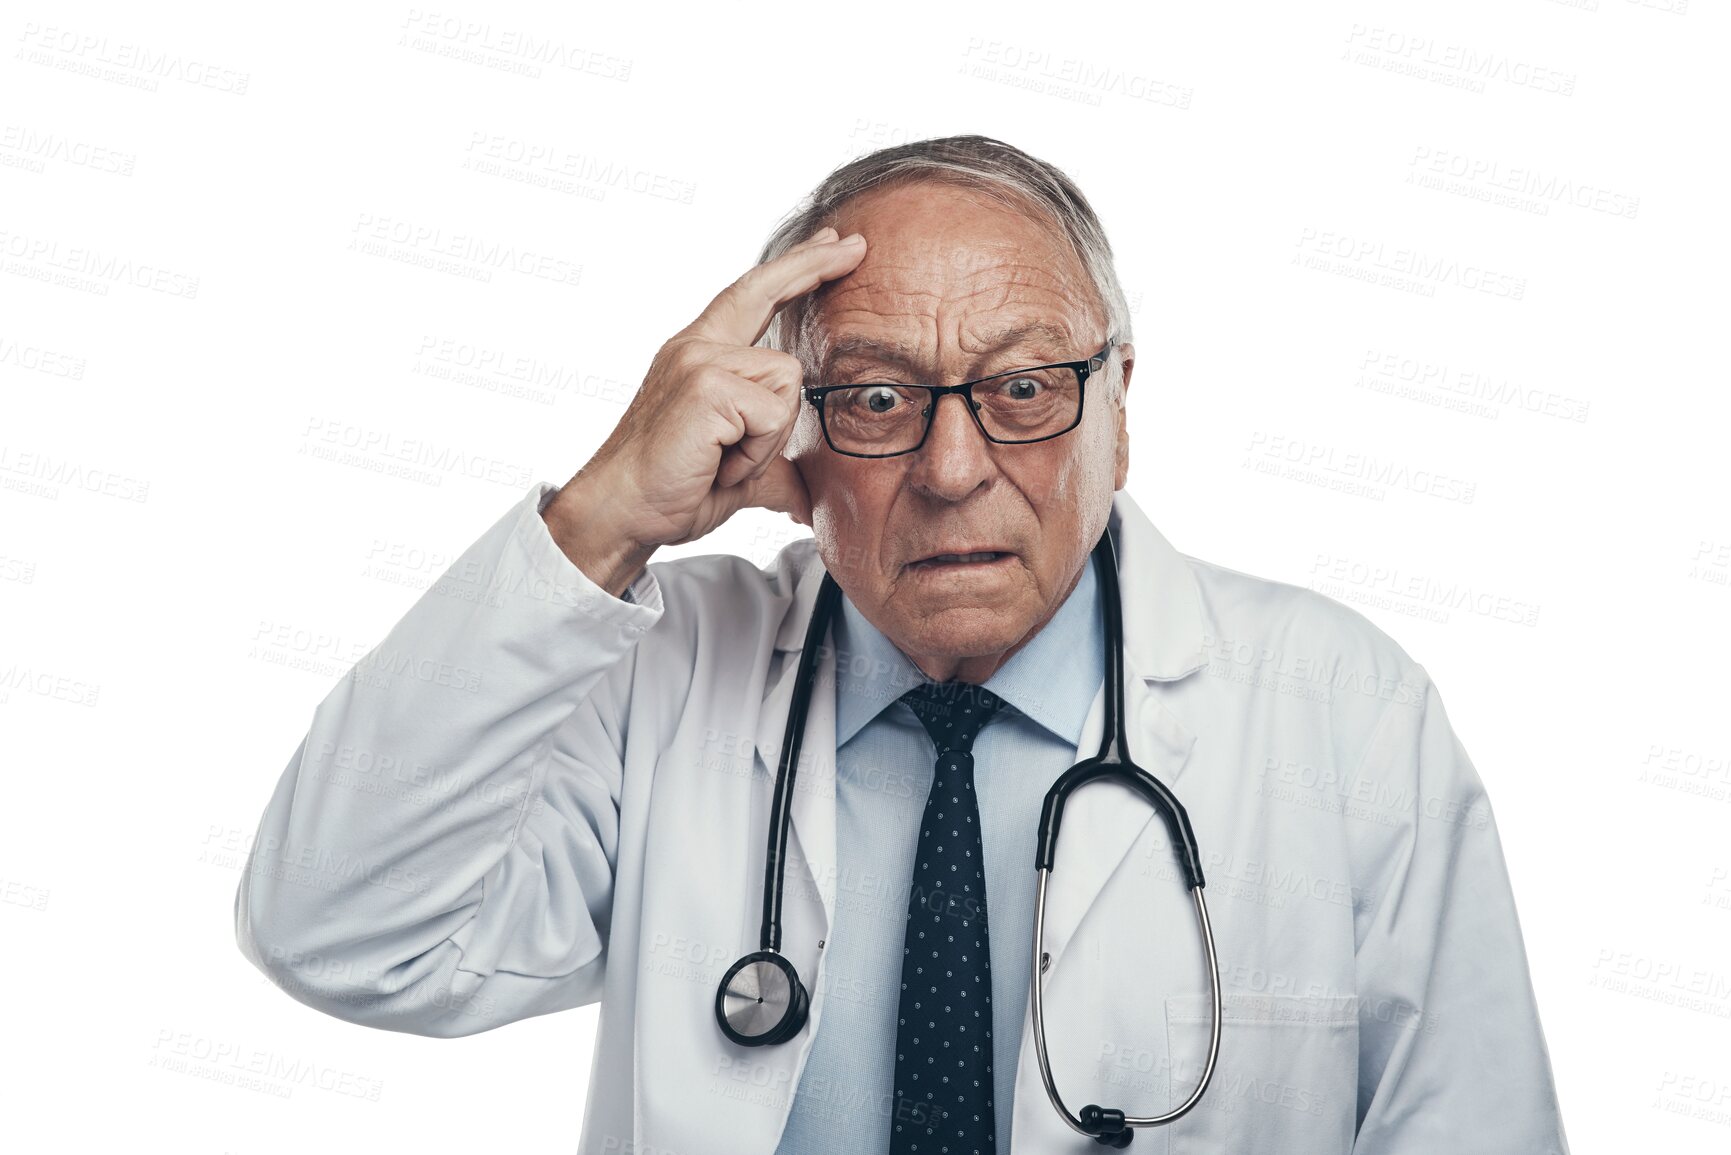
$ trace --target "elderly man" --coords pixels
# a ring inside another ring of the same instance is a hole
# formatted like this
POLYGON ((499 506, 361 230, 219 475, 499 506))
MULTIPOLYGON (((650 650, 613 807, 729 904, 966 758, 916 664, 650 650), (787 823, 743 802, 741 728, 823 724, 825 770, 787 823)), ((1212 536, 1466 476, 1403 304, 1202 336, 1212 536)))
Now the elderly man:
POLYGON ((833 172, 770 240, 761 260, 660 349, 619 427, 565 487, 539 485, 478 541, 319 706, 266 811, 235 908, 241 949, 294 997, 333 1016, 387 1029, 450 1037, 597 1001, 602 1007, 581 1150, 588 1152, 1078 1152, 1145 1134, 1177 1151, 1557 1153, 1567 1150, 1502 854, 1483 790, 1424 668, 1359 614, 1318 594, 1207 564, 1174 551, 1123 490, 1130 462, 1125 404, 1135 362, 1130 320, 1100 223, 1076 186, 1052 166, 987 137, 950 137, 881 150, 833 172), (1117 729, 1120 751, 1185 801, 1204 889, 1181 869, 1190 834, 1118 779, 1100 779, 1070 794, 1038 911, 1033 858, 1048 789, 1117 729), (724 555, 650 563, 658 546, 697 540, 749 505, 812 527, 764 570, 724 555), (1211 896, 1217 970, 1203 946, 1204 908, 1191 894, 1211 896), (834 610, 823 637, 806 637, 819 604, 834 610))

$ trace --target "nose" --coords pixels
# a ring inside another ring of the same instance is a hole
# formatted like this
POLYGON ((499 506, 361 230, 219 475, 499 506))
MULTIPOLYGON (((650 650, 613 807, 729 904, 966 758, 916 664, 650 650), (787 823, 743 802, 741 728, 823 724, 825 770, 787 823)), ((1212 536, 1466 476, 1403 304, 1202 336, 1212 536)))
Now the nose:
POLYGON ((990 451, 992 447, 968 410, 966 398, 958 393, 938 397, 931 426, 920 449, 912 455, 914 460, 908 476, 909 484, 934 496, 949 501, 960 501, 989 480, 998 469, 990 451))

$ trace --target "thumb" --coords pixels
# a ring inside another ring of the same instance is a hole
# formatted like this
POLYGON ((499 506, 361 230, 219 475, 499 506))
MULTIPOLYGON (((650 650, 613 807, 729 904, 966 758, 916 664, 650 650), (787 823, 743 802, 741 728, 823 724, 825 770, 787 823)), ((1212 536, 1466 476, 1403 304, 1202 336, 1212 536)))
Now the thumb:
POLYGON ((793 462, 777 453, 760 474, 745 484, 749 491, 742 504, 760 507, 786 513, 796 522, 809 527, 811 523, 811 500, 802 475, 793 462))

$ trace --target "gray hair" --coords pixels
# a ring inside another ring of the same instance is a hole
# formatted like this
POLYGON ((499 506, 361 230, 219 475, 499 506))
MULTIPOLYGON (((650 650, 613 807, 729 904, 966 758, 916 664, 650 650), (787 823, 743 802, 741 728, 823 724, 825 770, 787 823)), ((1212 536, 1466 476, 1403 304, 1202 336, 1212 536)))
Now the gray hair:
MULTIPOLYGON (((1110 333, 1121 343, 1133 339, 1130 311, 1115 270, 1111 248, 1098 218, 1080 189, 1061 169, 998 140, 976 134, 912 141, 866 154, 832 171, 777 227, 763 246, 759 262, 770 260, 827 226, 833 226, 844 205, 869 189, 929 180, 968 188, 1018 211, 1048 217, 1074 249, 1091 278, 1110 333)), ((816 376, 816 314, 809 295, 789 303, 771 323, 761 344, 797 356, 810 376, 816 376)), ((1119 395, 1122 373, 1107 371, 1108 391, 1115 400, 1119 395)), ((1108 364, 1122 366, 1117 357, 1108 364)))

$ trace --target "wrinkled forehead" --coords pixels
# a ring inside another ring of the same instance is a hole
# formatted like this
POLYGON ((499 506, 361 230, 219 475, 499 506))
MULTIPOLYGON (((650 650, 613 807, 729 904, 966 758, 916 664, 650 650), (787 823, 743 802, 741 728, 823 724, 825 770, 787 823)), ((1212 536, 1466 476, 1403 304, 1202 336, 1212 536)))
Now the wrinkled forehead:
POLYGON ((805 360, 821 375, 869 364, 922 372, 959 371, 992 358, 1031 363, 1087 356, 1102 342, 1104 319, 1084 263, 1055 221, 1035 207, 993 199, 974 190, 924 183, 864 194, 837 213, 839 232, 863 231, 869 245, 862 263, 846 276, 822 286, 813 294, 803 317, 805 360))

